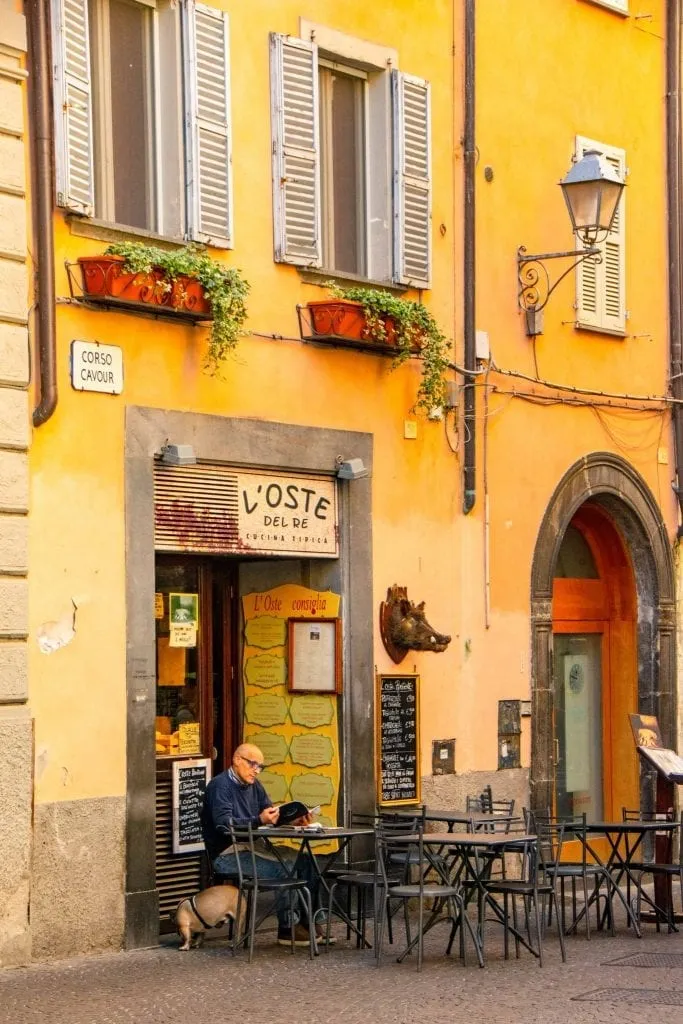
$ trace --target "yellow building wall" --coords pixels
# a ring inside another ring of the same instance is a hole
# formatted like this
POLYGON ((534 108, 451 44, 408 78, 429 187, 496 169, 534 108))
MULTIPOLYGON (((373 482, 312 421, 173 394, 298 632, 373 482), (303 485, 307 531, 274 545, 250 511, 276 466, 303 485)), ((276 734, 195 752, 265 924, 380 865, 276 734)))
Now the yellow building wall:
MULTIPOLYGON (((392 373, 389 360, 348 351, 314 348, 297 340, 296 304, 323 297, 325 290, 303 282, 296 268, 273 263, 269 58, 268 33, 299 33, 299 17, 320 21, 342 32, 398 50, 401 70, 432 80, 433 196, 433 289, 423 297, 450 338, 458 331, 461 232, 456 227, 461 207, 461 58, 452 56, 453 39, 460 54, 460 13, 444 0, 431 4, 429 19, 417 1, 370 7, 356 0, 329 5, 295 2, 235 2, 219 5, 230 13, 235 249, 217 256, 240 268, 251 285, 248 329, 263 335, 282 334, 286 340, 244 337, 219 380, 201 372, 207 331, 122 313, 89 311, 60 301, 57 311, 59 405, 51 420, 35 432, 32 462, 31 560, 35 567, 30 602, 31 631, 70 612, 72 597, 78 605, 75 636, 68 645, 47 656, 31 645, 32 703, 36 724, 36 802, 41 803, 124 794, 126 761, 123 429, 126 405, 142 405, 374 433, 373 509, 374 605, 377 609, 391 583, 405 584, 414 600, 425 599, 433 626, 444 631, 458 619, 458 559, 454 531, 459 505, 459 463, 447 444, 444 425, 418 417, 418 439, 404 440, 404 421, 411 418, 420 371, 414 362, 392 373), (69 380, 69 346, 73 338, 122 346, 126 385, 119 397, 74 392, 69 380)), ((424 735, 456 731, 456 701, 440 708, 440 681, 457 678, 456 644, 446 655, 421 655, 424 735)), ((104 251, 107 232, 55 213, 57 294, 62 301, 70 295, 64 262, 104 251)), ((392 666, 377 636, 377 670, 391 671, 392 666)))
MULTIPOLYGON (((235 248, 219 258, 241 268, 250 283, 248 330, 285 338, 244 337, 220 380, 201 371, 206 331, 120 313, 88 311, 62 302, 57 308, 59 404, 51 421, 34 432, 32 449, 30 634, 78 606, 75 637, 49 657, 31 643, 31 703, 35 718, 37 803, 124 794, 126 755, 123 434, 126 405, 141 405, 373 433, 373 606, 377 610, 388 586, 401 583, 415 601, 425 600, 427 616, 436 629, 454 636, 447 653, 409 655, 398 669, 421 674, 421 774, 431 772, 431 739, 455 736, 457 772, 493 769, 497 762, 497 700, 529 697, 529 581, 534 545, 544 510, 561 476, 580 456, 595 450, 617 451, 632 461, 660 501, 671 532, 677 516, 670 486, 673 456, 668 417, 618 415, 560 404, 542 408, 510 395, 534 386, 492 372, 478 392, 477 504, 469 518, 461 517, 461 430, 418 416, 417 439, 404 439, 420 374, 414 363, 391 372, 389 360, 349 351, 315 348, 297 340, 296 304, 324 296, 319 286, 303 283, 297 269, 273 263, 272 198, 268 32, 298 33, 300 16, 399 51, 400 69, 432 81, 433 288, 422 296, 462 358, 462 11, 459 3, 411 0, 375 6, 353 0, 323 6, 312 2, 227 0, 220 6, 230 13, 235 248), (116 397, 74 392, 69 381, 69 346, 72 338, 121 345, 125 364, 124 394, 116 397), (490 609, 485 597, 484 386, 489 383, 486 476, 489 499, 490 609), (659 448, 668 454, 668 465, 657 461, 659 448)), ((625 19, 580 0, 546 0, 530 14, 522 0, 485 0, 477 5, 477 328, 488 331, 496 365, 534 375, 533 347, 518 311, 515 254, 520 242, 533 251, 568 249, 574 244, 557 182, 570 166, 575 134, 583 134, 626 149, 629 169, 627 228, 627 337, 622 339, 574 330, 573 277, 562 283, 546 311, 545 333, 535 341, 541 377, 582 387, 662 395, 667 369, 663 0, 652 0, 650 20, 625 19), (630 89, 638 68, 638 90, 630 89)), ((103 251, 107 233, 55 214, 57 296, 69 295, 64 262, 103 251)), ((375 659, 378 672, 394 671, 375 629, 375 659)), ((523 734, 523 764, 528 766, 528 735, 523 734)))

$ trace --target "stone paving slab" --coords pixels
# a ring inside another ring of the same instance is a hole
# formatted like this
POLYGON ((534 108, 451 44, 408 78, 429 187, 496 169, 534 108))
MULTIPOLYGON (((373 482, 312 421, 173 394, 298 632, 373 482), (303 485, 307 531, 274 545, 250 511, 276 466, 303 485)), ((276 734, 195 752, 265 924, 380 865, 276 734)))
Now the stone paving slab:
POLYGON ((683 951, 683 933, 670 935, 648 928, 641 941, 622 927, 615 939, 605 933, 570 938, 567 943, 568 963, 562 965, 556 936, 547 936, 543 969, 528 953, 505 962, 498 927, 487 928, 487 967, 479 970, 472 950, 466 967, 459 959, 443 957, 446 931, 437 929, 429 936, 423 973, 417 974, 414 959, 397 965, 393 948, 387 945, 384 965, 377 970, 372 951, 360 952, 338 932, 339 945, 310 962, 306 950, 297 949, 294 956, 274 943, 273 933, 262 934, 251 966, 242 952, 233 958, 224 939, 209 940, 202 949, 180 954, 174 937, 155 949, 86 957, 0 971, 0 1024, 217 1024, 224 1021, 252 1024, 358 1024, 474 1024, 600 1024, 617 1021, 627 1024, 657 1024, 683 1002, 683 967, 625 967, 613 962, 633 954, 653 954, 649 962, 677 962, 683 951))

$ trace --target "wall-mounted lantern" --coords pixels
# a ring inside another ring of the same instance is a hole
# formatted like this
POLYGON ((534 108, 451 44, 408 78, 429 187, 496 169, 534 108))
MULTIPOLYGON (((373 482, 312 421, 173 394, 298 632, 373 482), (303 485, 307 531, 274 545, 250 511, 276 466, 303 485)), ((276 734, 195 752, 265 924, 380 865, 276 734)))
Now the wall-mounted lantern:
POLYGON ((589 258, 599 261, 601 250, 596 243, 603 241, 612 228, 625 185, 618 173, 598 150, 590 150, 574 164, 560 183, 572 225, 572 231, 583 245, 582 249, 529 255, 524 246, 520 246, 517 254, 520 308, 526 315, 527 336, 542 334, 543 323, 542 312, 555 288, 578 264, 589 258), (547 262, 556 259, 571 259, 572 263, 551 283, 547 262))

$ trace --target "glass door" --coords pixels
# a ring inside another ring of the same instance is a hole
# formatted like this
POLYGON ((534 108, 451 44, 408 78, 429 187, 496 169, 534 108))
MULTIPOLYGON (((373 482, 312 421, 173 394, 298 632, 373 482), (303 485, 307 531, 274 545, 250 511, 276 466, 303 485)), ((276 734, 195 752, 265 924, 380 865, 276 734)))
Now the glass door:
POLYGON ((553 753, 555 788, 555 814, 572 815, 585 813, 588 821, 604 820, 605 809, 605 762, 609 747, 605 728, 603 680, 607 624, 601 624, 600 631, 580 633, 554 633, 554 700, 553 753))

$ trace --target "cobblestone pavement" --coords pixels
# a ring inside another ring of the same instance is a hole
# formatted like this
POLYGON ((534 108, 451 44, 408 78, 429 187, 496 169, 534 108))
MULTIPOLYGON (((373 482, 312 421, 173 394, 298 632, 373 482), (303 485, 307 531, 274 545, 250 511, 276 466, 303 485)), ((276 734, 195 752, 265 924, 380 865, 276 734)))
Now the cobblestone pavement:
POLYGON ((0 971, 0 1024, 218 1024, 225 1021, 253 1024, 355 1024, 368 1021, 377 1024, 471 1024, 553 1024, 618 1021, 630 1024, 680 1020, 683 1003, 683 933, 658 935, 651 924, 640 941, 622 925, 614 939, 607 933, 573 937, 567 942, 567 965, 562 964, 555 934, 547 935, 543 968, 527 953, 505 962, 497 926, 487 928, 487 967, 479 970, 471 950, 466 967, 458 958, 444 958, 445 930, 437 928, 429 935, 423 973, 417 974, 414 959, 397 965, 392 947, 386 946, 386 960, 378 971, 371 950, 361 953, 338 932, 339 944, 310 963, 306 950, 297 949, 295 955, 273 943, 273 933, 262 934, 251 966, 243 953, 233 958, 224 939, 209 940, 202 949, 180 954, 175 938, 149 950, 92 956, 0 971))

